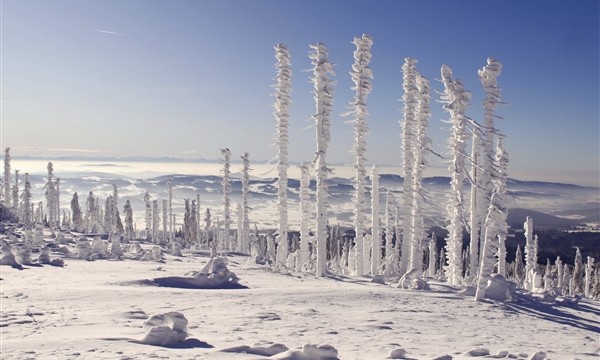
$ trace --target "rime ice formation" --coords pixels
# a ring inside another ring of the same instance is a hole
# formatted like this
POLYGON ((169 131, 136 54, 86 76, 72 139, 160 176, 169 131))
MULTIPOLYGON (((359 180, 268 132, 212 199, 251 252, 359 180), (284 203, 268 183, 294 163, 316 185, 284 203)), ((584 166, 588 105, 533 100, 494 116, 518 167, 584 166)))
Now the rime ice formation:
POLYGON ((292 349, 278 354, 270 357, 273 359, 282 360, 334 360, 338 359, 338 351, 333 346, 327 345, 320 345, 304 344, 301 349, 292 349))
POLYGON ((333 104, 333 82, 328 75, 335 75, 332 64, 328 60, 328 53, 325 45, 321 43, 314 45, 310 45, 312 52, 308 55, 313 65, 313 77, 311 80, 314 85, 314 97, 316 104, 316 111, 313 117, 315 124, 317 144, 316 156, 314 160, 313 166, 316 172, 316 214, 317 218, 316 247, 317 258, 316 265, 316 276, 324 276, 326 272, 326 255, 327 221, 328 202, 327 195, 327 178, 328 174, 331 170, 327 167, 326 160, 326 154, 331 141, 330 130, 330 114, 333 104))

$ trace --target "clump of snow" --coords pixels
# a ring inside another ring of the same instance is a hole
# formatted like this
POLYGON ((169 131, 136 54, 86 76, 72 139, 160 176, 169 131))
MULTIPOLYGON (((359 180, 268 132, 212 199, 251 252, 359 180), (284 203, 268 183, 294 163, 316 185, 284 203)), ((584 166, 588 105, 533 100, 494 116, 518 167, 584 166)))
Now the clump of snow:
POLYGON ((403 275, 396 286, 398 288, 404 289, 419 290, 430 290, 430 286, 427 282, 420 278, 420 272, 416 269, 412 269, 403 275))
POLYGON ((537 352, 536 352, 529 357, 528 360, 542 360, 547 359, 545 352, 539 351, 537 352))
POLYGON ((38 264, 49 264, 51 263, 50 254, 50 249, 46 246, 45 246, 40 249, 40 254, 38 258, 38 264))
POLYGON ((163 262, 162 251, 159 246, 154 246, 151 251, 146 252, 140 259, 140 261, 150 261, 163 262))
POLYGON ((433 359, 434 360, 451 360, 454 358, 450 355, 446 354, 444 355, 438 356, 433 359))
POLYGON ((223 258, 212 258, 206 265, 203 270, 195 274, 194 278, 198 280, 206 279, 210 279, 216 283, 224 283, 237 284, 239 280, 235 273, 231 272, 227 267, 226 262, 223 258))
POLYGON ((485 291, 485 298, 493 300, 504 301, 509 301, 513 299, 516 292, 516 284, 505 279, 504 276, 497 274, 493 274, 488 281, 485 291))
POLYGON ((112 256, 120 259, 123 255, 123 251, 121 247, 120 239, 120 235, 114 235, 111 242, 111 254, 112 256))
POLYGON ((145 337, 140 342, 151 345, 165 346, 184 341, 188 336, 187 329, 188 321, 182 313, 178 312, 167 312, 169 313, 154 315, 144 322, 143 326, 146 333, 145 337))
POLYGON ((301 349, 294 349, 283 352, 273 356, 270 358, 281 360, 338 360, 338 351, 333 346, 329 345, 320 345, 318 346, 310 344, 304 344, 301 349))
POLYGON ((129 250, 130 253, 135 254, 139 254, 139 253, 143 252, 142 248, 139 242, 140 241, 132 241, 129 250))
POLYGON ((490 355, 490 351, 488 349, 482 348, 474 348, 476 349, 472 349, 465 352, 464 355, 475 357, 487 356, 490 355))
POLYGON ((78 239, 76 245, 78 252, 78 258, 81 259, 88 260, 92 254, 92 248, 88 240, 83 238, 78 239))
POLYGON ((13 245, 12 250, 15 256, 16 261, 20 264, 30 264, 32 263, 31 256, 31 249, 26 244, 22 243, 18 243, 13 245))
POLYGON ((406 359, 407 357, 407 351, 402 348, 397 348, 390 351, 388 356, 386 357, 389 359, 406 359))
POLYGON ((173 256, 177 256, 179 257, 183 256, 181 248, 181 244, 178 242, 173 242, 172 247, 172 254, 173 256))
POLYGON ((8 242, 3 240, 2 242, 1 240, 1 250, 0 265, 7 265, 18 268, 21 267, 20 264, 18 264, 14 255, 12 252, 11 246, 8 242))
POLYGON ((98 236, 95 236, 92 242, 92 254, 93 254, 99 257, 106 257, 108 252, 108 247, 106 243, 98 236))
POLYGON ((225 349, 221 350, 222 352, 233 353, 242 353, 254 355, 265 356, 270 357, 281 353, 289 350, 287 346, 277 343, 256 343, 250 346, 243 345, 225 349))

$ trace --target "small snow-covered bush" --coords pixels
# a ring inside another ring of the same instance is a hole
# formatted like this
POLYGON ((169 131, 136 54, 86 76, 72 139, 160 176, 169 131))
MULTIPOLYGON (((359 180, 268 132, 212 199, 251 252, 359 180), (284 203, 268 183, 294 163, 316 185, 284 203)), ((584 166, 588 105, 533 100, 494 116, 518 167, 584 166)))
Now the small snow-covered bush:
POLYGON ((165 346, 184 341, 188 336, 187 329, 188 321, 182 313, 178 312, 167 312, 169 313, 154 315, 144 322, 143 326, 146 333, 145 337, 141 341, 146 344, 152 345, 165 346))

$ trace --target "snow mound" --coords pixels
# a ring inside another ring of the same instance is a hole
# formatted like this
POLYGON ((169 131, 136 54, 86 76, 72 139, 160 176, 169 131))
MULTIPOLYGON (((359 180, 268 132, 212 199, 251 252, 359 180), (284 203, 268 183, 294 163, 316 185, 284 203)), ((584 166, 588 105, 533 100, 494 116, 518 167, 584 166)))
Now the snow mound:
POLYGON ((546 356, 545 352, 539 351, 537 352, 536 352, 529 357, 528 360, 542 360, 547 359, 546 356))
POLYGON ((141 341, 142 343, 151 345, 166 346, 182 342, 188 337, 187 329, 188 321, 182 313, 178 312, 167 312, 169 313, 154 315, 144 322, 143 326, 146 333, 145 337, 141 341))
POLYGON ((479 357, 486 356, 490 355, 490 351, 488 349, 482 348, 474 348, 476 349, 472 349, 465 352, 464 355, 474 357, 479 357))
POLYGON ((327 345, 320 345, 318 346, 310 344, 304 344, 301 349, 294 349, 283 352, 270 357, 273 359, 284 360, 338 360, 338 351, 333 346, 327 345))
POLYGON ((233 353, 242 353, 254 355, 264 356, 268 357, 276 355, 289 350, 287 346, 277 343, 257 343, 250 346, 244 345, 234 347, 221 350, 222 352, 233 353))
POLYGON ((11 249, 11 245, 7 242, 3 240, 1 243, 1 250, 0 265, 8 265, 17 268, 22 268, 20 264, 18 264, 16 259, 11 249))
POLYGON ((406 359, 407 357, 407 351, 402 348, 398 348, 390 351, 388 356, 386 357, 389 359, 406 359))
POLYGON ((412 269, 403 275, 396 286, 397 288, 415 290, 430 290, 430 287, 428 283, 422 279, 420 277, 419 271, 416 269, 412 269))
POLYGON ((504 301, 509 301, 513 299, 516 293, 516 284, 505 279, 503 275, 495 274, 494 273, 488 281, 485 291, 485 298, 493 300, 504 301))

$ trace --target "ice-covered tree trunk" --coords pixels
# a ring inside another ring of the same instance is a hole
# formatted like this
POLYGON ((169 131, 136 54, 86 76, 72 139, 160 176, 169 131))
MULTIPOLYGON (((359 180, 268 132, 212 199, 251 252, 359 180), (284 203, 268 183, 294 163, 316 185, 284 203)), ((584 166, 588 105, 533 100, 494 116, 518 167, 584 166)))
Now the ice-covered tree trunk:
POLYGON ((4 168, 3 189, 3 193, 4 203, 7 208, 11 208, 11 166, 10 147, 6 147, 4 157, 4 168))
POLYGON ((171 178, 167 181, 168 195, 168 211, 169 215, 168 219, 169 223, 169 237, 168 237, 170 242, 173 242, 174 238, 174 217, 172 204, 173 198, 173 179, 171 178))
POLYGON ((237 217, 236 215, 237 223, 237 238, 236 247, 237 251, 240 251, 242 245, 243 227, 243 219, 242 221, 243 215, 243 209, 242 204, 238 203, 237 204, 237 217))
POLYGON ((85 226, 85 231, 89 233, 90 232, 91 232, 95 222, 97 218, 95 198, 92 191, 90 191, 87 198, 86 203, 85 226))
POLYGON ((470 93, 465 90, 461 81, 452 78, 452 70, 444 64, 441 69, 442 81, 445 89, 441 99, 444 104, 444 110, 449 113, 452 132, 449 141, 449 149, 452 160, 449 169, 451 173, 449 200, 447 205, 448 233, 446 240, 446 247, 448 260, 447 277, 450 285, 459 285, 462 277, 462 264, 461 260, 464 211, 464 202, 463 185, 466 173, 465 163, 467 132, 467 121, 465 113, 470 99, 470 93))
POLYGON ((592 286, 593 275, 594 267, 594 258, 590 256, 587 257, 587 262, 585 267, 584 286, 584 295, 588 298, 590 298, 590 293, 592 286))
POLYGON ((116 185, 112 183, 113 189, 111 208, 111 228, 113 233, 117 232, 118 214, 118 190, 116 185))
POLYGON ((415 142, 413 149, 412 184, 411 183, 412 201, 410 219, 411 223, 410 227, 411 231, 410 236, 411 249, 409 267, 411 270, 415 270, 420 274, 422 270, 423 254, 423 250, 422 239, 425 238, 425 233, 423 215, 423 204, 425 196, 425 190, 422 184, 423 175, 426 163, 425 152, 429 150, 431 146, 431 139, 427 136, 430 114, 429 104, 430 98, 430 89, 428 80, 415 71, 417 88, 418 88, 418 110, 416 115, 415 134, 415 142))
POLYGON ((470 251, 469 260, 469 277, 474 278, 477 276, 479 263, 479 250, 480 232, 482 219, 481 218, 480 203, 486 203, 481 200, 481 178, 482 172, 480 168, 480 158, 481 142, 479 132, 474 131, 472 139, 471 160, 471 178, 474 184, 471 184, 470 195, 470 215, 469 219, 470 235, 470 243, 469 247, 470 251))
POLYGON ((148 192, 145 192, 144 196, 145 208, 145 221, 146 239, 150 239, 154 240, 151 238, 152 218, 153 220, 152 213, 152 206, 150 200, 150 196, 148 192))
POLYGON ((221 149, 222 158, 221 162, 223 165, 222 173, 223 173, 222 181, 223 197, 223 214, 224 218, 223 223, 224 225, 223 242, 224 243, 220 244, 222 249, 230 250, 230 230, 231 218, 230 214, 231 200, 230 201, 231 193, 231 181, 230 177, 231 151, 227 148, 223 148, 225 149, 221 149))
POLYGON ((313 65, 313 77, 311 80, 314 86, 314 97, 316 104, 316 112, 313 116, 315 123, 317 144, 316 155, 313 166, 315 167, 317 192, 316 196, 317 230, 316 234, 317 250, 316 276, 325 276, 326 270, 327 215, 328 208, 327 189, 327 177, 330 170, 327 166, 326 161, 326 156, 330 141, 330 113, 332 109, 333 97, 333 82, 328 75, 334 75, 333 66, 328 60, 328 55, 327 50, 324 44, 319 43, 315 45, 310 45, 312 52, 308 55, 313 65))
POLYGON ((555 267, 557 271, 557 288, 562 291, 563 289, 563 279, 564 273, 563 264, 561 260, 560 256, 557 256, 555 263, 555 267))
POLYGON ((131 240, 135 238, 135 234, 133 226, 133 214, 131 205, 129 200, 127 200, 125 204, 123 209, 124 213, 125 227, 125 239, 130 240, 131 240))
POLYGON ((576 247, 576 253, 575 257, 572 277, 570 283, 571 281, 570 291, 572 296, 576 295, 583 294, 584 286, 584 267, 582 254, 580 249, 576 247))
POLYGON ((412 220, 413 192, 413 167, 415 163, 414 154, 413 150, 416 146, 416 132, 418 113, 418 106, 419 91, 416 80, 417 76, 416 67, 417 60, 412 58, 407 57, 402 67, 403 75, 403 83, 402 85, 404 93, 402 98, 403 106, 403 117, 401 123, 402 128, 401 137, 401 143, 402 165, 401 169, 403 177, 403 204, 404 210, 402 240, 408 245, 410 250, 402 254, 399 272, 404 273, 411 269, 410 256, 413 246, 411 242, 413 238, 412 220))
POLYGON ((486 95, 483 103, 485 111, 484 120, 483 154, 481 164, 483 171, 481 179, 481 185, 486 195, 479 198, 486 203, 480 204, 480 210, 488 208, 489 203, 494 187, 492 180, 493 165, 495 152, 495 137, 497 132, 494 121, 498 116, 494 114, 496 108, 500 102, 500 89, 497 83, 497 78, 500 74, 502 69, 502 64, 493 58, 488 58, 486 66, 479 70, 478 74, 486 95))
POLYGON ((13 213, 19 220, 21 217, 19 210, 19 170, 15 170, 15 182, 12 189, 12 209, 13 213))
MULTIPOLYGON (((275 53, 276 61, 275 68, 277 73, 276 77, 275 92, 275 102, 273 108, 273 113, 276 121, 277 141, 278 194, 278 209, 279 215, 278 224, 279 244, 277 252, 279 265, 285 265, 287 260, 288 252, 288 200, 287 196, 288 178, 288 151, 289 135, 288 137, 289 108, 291 104, 291 77, 292 73, 291 68, 290 54, 288 48, 283 44, 277 44, 275 47, 275 53)), ((249 222, 248 224, 248 233, 243 233, 246 239, 249 233, 249 222)), ((246 209, 247 204, 243 206, 246 209)))
POLYGON ((82 231, 83 227, 83 221, 81 209, 78 199, 78 195, 77 192, 75 192, 71 201, 71 216, 72 220, 73 228, 76 231, 82 231))
MULTIPOLYGON (((249 246, 249 238, 250 228, 249 213, 250 209, 248 202, 250 192, 249 185, 250 179, 249 174, 251 170, 250 165, 249 154, 246 153, 241 157, 243 166, 242 173, 242 233, 239 234, 240 242, 238 245, 238 251, 243 252, 248 252, 249 246)), ((287 244, 287 214, 285 215, 285 237, 279 239, 286 239, 284 244, 287 244)), ((287 197, 285 201, 286 202, 285 211, 287 213, 287 197)), ((284 251, 288 249, 283 246, 284 251)), ((287 260, 287 251, 285 256, 287 260)), ((279 228, 280 232, 283 228, 279 228)), ((280 226, 281 222, 281 215, 280 218, 280 226)), ((287 177, 285 182, 287 183, 287 177)), ((284 263, 285 265, 285 260, 283 259, 284 263)))
POLYGON ((435 234, 435 232, 431 233, 431 238, 429 244, 429 253, 428 272, 428 276, 431 277, 435 276, 436 272, 436 267, 437 245, 437 238, 435 234))
MULTIPOLYGON (((386 277, 391 276, 397 275, 397 270, 398 265, 394 247, 393 242, 393 236, 396 222, 395 221, 394 213, 396 208, 392 193, 388 189, 386 196, 386 202, 385 215, 386 213, 385 233, 386 245, 385 243, 386 261, 386 268, 385 273, 386 277)), ((396 238, 398 239, 398 234, 396 238)))
POLYGON ((379 274, 379 267, 381 259, 381 237, 379 231, 379 171, 377 166, 373 165, 371 172, 371 245, 371 250, 372 254, 371 261, 371 275, 373 276, 379 274))
MULTIPOLYGON (((201 211, 200 194, 197 194, 196 201, 195 215, 196 217, 196 238, 200 249, 202 249, 202 228, 201 224, 202 222, 201 215, 201 211)), ((165 238, 168 239, 168 237, 165 238)))
POLYGON ((162 230, 163 228, 162 237, 164 243, 168 243, 169 242, 168 229, 168 200, 163 198, 162 203, 162 230))
POLYGON ((525 277, 524 288, 527 290, 531 290, 533 285, 533 275, 537 269, 537 247, 535 246, 533 234, 533 219, 527 215, 524 225, 524 230, 526 242, 524 251, 525 253, 525 277))
MULTIPOLYGON (((498 139, 492 175, 492 181, 494 185, 494 189, 485 222, 485 234, 481 254, 481 262, 479 270, 476 294, 476 300, 482 300, 485 295, 485 288, 496 263, 495 254, 501 253, 505 253, 505 249, 500 250, 499 239, 504 240, 506 236, 508 227, 506 222, 508 211, 505 198, 507 174, 508 156, 504 149, 502 138, 498 139)), ((499 256, 498 261, 505 263, 505 255, 499 256)), ((499 265, 499 269, 504 267, 504 264, 499 265)))
POLYGON ((355 176, 354 183, 355 191, 353 200, 354 210, 354 224, 356 236, 355 243, 356 275, 363 275, 369 271, 365 267, 365 259, 368 259, 368 254, 364 250, 363 238, 365 230, 365 180, 367 175, 366 168, 366 136, 368 132, 368 126, 366 120, 368 115, 367 102, 368 96, 372 88, 371 80, 373 77, 372 71, 369 65, 371 58, 371 49, 373 42, 372 38, 368 34, 363 34, 362 37, 355 37, 353 42, 356 47, 354 54, 354 61, 350 74, 354 85, 351 89, 355 91, 354 99, 350 103, 350 110, 347 115, 353 115, 354 134, 355 176))
POLYGON ((506 277, 506 254, 507 256, 506 247, 506 235, 499 235, 498 238, 498 264, 497 266, 498 270, 498 274, 503 276, 506 277))
POLYGON ((25 172, 24 183, 24 187, 22 195, 22 200, 23 216, 22 221, 26 229, 31 229, 33 224, 33 218, 32 203, 31 184, 29 178, 29 174, 25 172))
POLYGON ((152 203, 152 238, 154 243, 158 243, 158 233, 160 226, 160 218, 159 213, 158 200, 153 200, 152 203))
POLYGON ((300 207, 301 211, 300 228, 300 249, 299 251, 296 269, 298 271, 302 271, 304 266, 309 261, 309 238, 310 220, 311 216, 310 211, 311 207, 309 183, 310 185, 310 170, 309 163, 303 162, 301 165, 300 192, 300 207))

